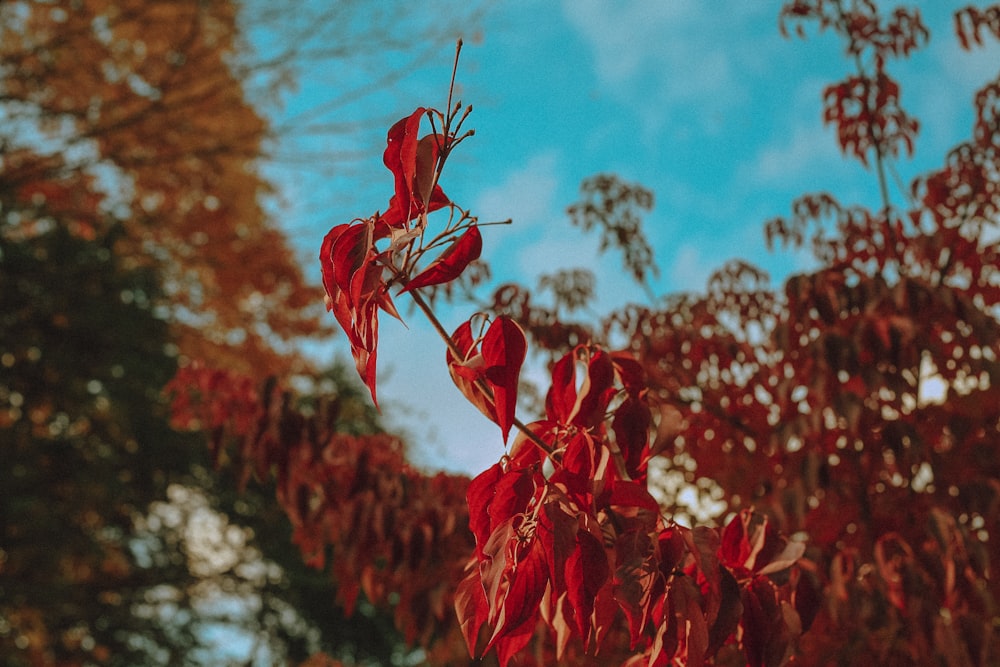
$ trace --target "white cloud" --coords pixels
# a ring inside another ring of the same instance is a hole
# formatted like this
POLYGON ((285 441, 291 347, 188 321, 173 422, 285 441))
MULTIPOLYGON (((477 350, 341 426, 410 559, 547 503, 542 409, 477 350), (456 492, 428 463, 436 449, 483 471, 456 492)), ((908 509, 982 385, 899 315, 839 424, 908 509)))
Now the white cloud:
POLYGON ((702 255, 701 249, 692 243, 685 243, 678 246, 669 264, 669 278, 671 282, 671 291, 689 292, 705 292, 708 277, 718 268, 717 262, 706 260, 702 255))
POLYGON ((553 150, 534 155, 527 160, 523 167, 512 172, 499 184, 484 190, 477 198, 475 210, 481 221, 492 221, 512 218, 517 228, 546 222, 555 208, 555 195, 559 184, 558 171, 558 156, 553 150))
POLYGON ((602 0, 564 0, 562 9, 570 23, 579 30, 594 51, 598 76, 606 83, 627 82, 637 75, 640 68, 647 61, 656 57, 656 44, 664 44, 664 32, 672 25, 683 25, 690 22, 691 17, 696 11, 695 4, 689 0, 655 3, 634 1, 625 3, 602 0))
POLYGON ((749 163, 742 166, 736 181, 754 185, 775 187, 789 184, 791 180, 810 174, 823 174, 825 170, 840 167, 844 160, 837 146, 835 138, 830 130, 814 124, 799 124, 792 128, 791 132, 779 137, 761 150, 749 163))
POLYGON ((700 109, 696 121, 709 124, 721 113, 732 109, 748 98, 750 77, 746 74, 762 68, 767 47, 758 30, 751 28, 750 21, 763 14, 773 15, 773 8, 760 3, 727 3, 723 12, 713 3, 704 3, 693 0, 672 0, 668 2, 593 0, 564 0, 562 7, 566 19, 577 31, 593 53, 596 76, 600 84, 634 108, 647 127, 658 128, 666 123, 670 108, 682 105, 689 109, 700 109))
POLYGON ((514 222, 511 227, 493 229, 483 256, 491 263, 495 278, 501 281, 515 280, 531 285, 538 274, 551 272, 555 269, 585 263, 588 257, 581 258, 579 233, 570 228, 563 210, 556 200, 560 183, 558 157, 554 152, 544 152, 530 157, 522 168, 512 172, 499 184, 483 191, 477 198, 474 209, 483 221, 511 218, 514 222))

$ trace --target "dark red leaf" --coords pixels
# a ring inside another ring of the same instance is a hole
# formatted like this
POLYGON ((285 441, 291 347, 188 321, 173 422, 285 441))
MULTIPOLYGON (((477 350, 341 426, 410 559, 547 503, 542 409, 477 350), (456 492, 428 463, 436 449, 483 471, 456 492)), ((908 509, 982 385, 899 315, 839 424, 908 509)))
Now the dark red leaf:
POLYGON ((608 558, 601 541, 589 532, 578 531, 576 537, 576 547, 570 554, 565 563, 565 575, 569 601, 573 608, 580 637, 587 638, 596 597, 606 581, 610 573, 608 558))
POLYGON ((684 652, 676 656, 686 658, 684 665, 704 665, 709 642, 709 630, 701 605, 701 597, 689 577, 679 577, 669 589, 670 604, 673 612, 671 623, 676 623, 676 635, 684 652))
POLYGON ((823 605, 823 593, 821 584, 818 578, 813 572, 800 567, 797 571, 797 579, 793 596, 794 607, 800 618, 803 631, 808 630, 823 605))
POLYGON ((539 607, 548 583, 548 577, 543 550, 533 531, 526 526, 522 516, 515 516, 498 526, 483 549, 484 559, 480 563, 480 572, 489 608, 489 620, 493 627, 493 633, 485 650, 496 647, 502 665, 529 640, 539 614, 539 607))
POLYGON ((681 534, 681 528, 673 524, 663 529, 658 536, 659 560, 661 573, 665 579, 670 577, 680 567, 687 552, 684 539, 681 534))
POLYGON ((652 419, 648 406, 639 399, 630 398, 619 404, 612 421, 612 429, 615 435, 615 440, 625 460, 626 469, 632 479, 638 479, 645 469, 649 453, 648 446, 649 436, 652 419))
POLYGON ((799 628, 789 626, 798 624, 794 610, 779 600, 777 591, 774 585, 767 577, 759 576, 753 579, 743 592, 742 640, 748 664, 752 667, 778 667, 784 663, 791 645, 793 637, 798 635, 799 628))
POLYGON ((719 534, 714 530, 704 526, 697 526, 690 530, 682 532, 691 553, 694 557, 705 598, 705 616, 709 625, 714 623, 721 605, 721 594, 720 565, 718 555, 720 540, 719 534))
POLYGON ((580 524, 576 517, 568 513, 563 503, 547 500, 539 517, 539 537, 545 551, 548 567, 551 573, 552 593, 553 598, 557 598, 566 592, 567 583, 566 576, 566 562, 576 545, 576 535, 580 524))
POLYGON ((713 654, 737 631, 743 612, 740 587, 733 575, 723 567, 719 567, 721 600, 718 613, 713 624, 711 625, 709 635, 709 654, 713 654))
POLYGON ((627 620, 632 645, 635 646, 642 636, 649 616, 651 604, 650 595, 654 578, 655 561, 654 546, 650 533, 645 530, 635 530, 619 535, 616 544, 616 563, 614 596, 627 620))

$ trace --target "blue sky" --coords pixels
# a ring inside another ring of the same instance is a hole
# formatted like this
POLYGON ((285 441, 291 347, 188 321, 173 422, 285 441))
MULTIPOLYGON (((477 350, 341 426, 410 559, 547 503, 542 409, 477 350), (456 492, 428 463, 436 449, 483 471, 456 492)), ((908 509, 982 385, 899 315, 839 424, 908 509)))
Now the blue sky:
MULTIPOLYGON (((809 267, 801 253, 766 251, 762 230, 765 220, 788 212, 791 200, 806 192, 829 191, 844 202, 878 206, 876 179, 855 162, 842 159, 832 131, 821 124, 821 91, 851 71, 836 36, 809 28, 810 39, 782 38, 776 22, 781 2, 717 1, 512 0, 492 5, 467 32, 458 77, 460 99, 475 108, 469 122, 478 134, 458 149, 442 180, 447 195, 485 221, 513 218, 513 226, 488 228, 483 251, 497 281, 516 280, 532 285, 539 274, 582 265, 597 272, 601 311, 646 297, 624 276, 618 255, 598 256, 595 242, 570 225, 564 211, 576 198, 583 178, 608 171, 654 190, 657 205, 644 222, 661 271, 652 286, 657 294, 702 289, 709 274, 731 258, 747 259, 770 272, 774 286, 790 273, 809 267)), ((392 190, 392 178, 380 162, 387 120, 407 115, 417 106, 444 107, 454 47, 424 51, 423 58, 387 89, 336 110, 338 120, 362 121, 352 136, 309 141, 309 149, 363 152, 361 161, 331 164, 331 173, 307 175, 275 170, 282 220, 317 279, 316 253, 322 236, 332 225, 384 209, 392 190)), ((380 402, 389 424, 406 434, 414 460, 423 465, 474 474, 496 461, 504 452, 498 429, 464 401, 447 376, 442 345, 414 312, 404 328, 384 317, 380 350, 380 402)), ((916 156, 896 165, 902 180, 940 164, 947 149, 970 134, 972 93, 998 71, 1000 48, 962 52, 952 34, 951 12, 967 2, 919 3, 932 35, 927 48, 889 68, 902 83, 903 106, 922 121, 916 156)), ((328 97, 331 79, 310 71, 287 101, 283 114, 292 115, 328 97)), ((398 53, 376 53, 340 77, 363 80, 411 61, 398 53)), ((348 358, 347 342, 339 335, 320 353, 348 358)), ((455 328, 469 313, 445 312, 446 327, 455 328)))

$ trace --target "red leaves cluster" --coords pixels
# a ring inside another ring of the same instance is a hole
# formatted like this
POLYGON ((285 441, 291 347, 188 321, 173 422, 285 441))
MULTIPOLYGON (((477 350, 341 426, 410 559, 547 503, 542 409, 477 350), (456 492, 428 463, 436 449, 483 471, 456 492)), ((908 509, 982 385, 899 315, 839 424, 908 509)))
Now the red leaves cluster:
MULTIPOLYGON (((1000 157, 1000 77, 991 80, 979 90, 974 99, 975 119, 970 140, 959 145, 950 152, 942 168, 916 180, 912 188, 913 195, 920 200, 922 208, 930 214, 937 228, 960 234, 968 239, 991 233, 986 228, 1000 212, 1000 181, 997 176, 1000 157)), ((1000 16, 1000 6, 993 8, 993 16, 1000 16)), ((950 243, 942 243, 942 247, 950 247, 950 243)))
MULTIPOLYGON (((419 614, 443 620, 443 605, 453 601, 466 646, 474 656, 494 649, 502 666, 514 658, 557 661, 630 647, 629 664, 784 664, 796 649, 807 660, 901 659, 924 654, 944 664, 986 664, 997 644, 991 629, 998 592, 989 572, 1000 566, 986 530, 998 519, 997 425, 1000 421, 1000 329, 996 326, 998 251, 980 232, 996 224, 999 83, 980 92, 973 140, 952 152, 944 169, 916 182, 913 211, 842 206, 830 195, 809 195, 795 202, 792 218, 768 223, 768 241, 811 242, 822 269, 789 279, 781 292, 770 292, 764 274, 743 263, 730 264, 712 278, 707 297, 677 296, 660 311, 632 310, 614 320, 630 335, 633 356, 591 345, 587 327, 570 328, 513 285, 497 290, 494 320, 471 319, 448 337, 448 369, 464 396, 500 427, 505 442, 516 428, 509 454, 467 484, 450 479, 429 482, 409 469, 386 439, 358 440, 332 435, 268 401, 229 432, 255 443, 245 458, 278 472, 279 493, 306 556, 317 558, 334 542, 334 565, 348 605, 361 590, 376 602, 402 590, 397 612, 410 637, 419 614), (646 487, 647 462, 657 453, 670 458, 688 482, 712 480, 736 514, 721 532, 703 527, 687 529, 666 520, 646 487), (572 351, 553 362, 544 418, 524 426, 516 417, 518 376, 526 355, 525 332, 572 351), (947 402, 930 401, 920 393, 931 372, 947 386, 947 402), (309 447, 288 446, 302 432, 312 433, 309 447), (454 526, 467 511, 470 536, 454 526), (815 622, 819 629, 800 642, 799 634, 815 622), (749 501, 767 514, 742 510, 749 501), (445 558, 441 544, 458 545, 445 558), (447 566, 435 570, 432 552, 447 566)), ((420 247, 429 212, 452 204, 436 184, 451 136, 417 136, 423 108, 392 126, 384 159, 396 185, 386 213, 331 229, 320 253, 329 306, 349 337, 359 372, 374 397, 378 309, 396 315, 388 289, 395 283, 421 303, 419 289, 456 280, 480 254, 483 242, 474 223, 455 225, 420 247), (411 257, 447 244, 446 249, 419 273, 411 257)), ((899 10, 883 22, 871 1, 797 0, 786 7, 782 18, 812 18, 846 36, 849 55, 873 54, 874 72, 863 71, 826 91, 825 120, 837 125, 841 147, 866 162, 873 150, 879 161, 911 148, 917 125, 899 106, 899 87, 883 70, 886 58, 906 55, 928 38, 918 13, 899 10)), ((965 11, 966 42, 977 40, 996 14, 965 11)))
POLYGON ((384 163, 393 174, 395 191, 385 213, 334 226, 322 241, 320 259, 327 310, 332 311, 348 337, 357 370, 376 403, 376 367, 378 336, 378 314, 379 310, 400 318, 388 290, 393 281, 403 282, 405 291, 439 284, 453 280, 480 255, 482 243, 478 228, 471 224, 427 269, 410 278, 395 260, 404 250, 410 248, 426 227, 426 214, 452 204, 437 183, 440 170, 440 156, 447 138, 435 132, 419 138, 420 121, 430 112, 422 107, 393 125, 388 132, 384 163))
MULTIPOLYGON (((615 559, 610 544, 613 519, 642 523, 651 532, 656 522, 656 502, 624 469, 621 450, 638 448, 640 461, 646 440, 618 443, 614 452, 604 425, 611 400, 623 389, 622 375, 631 371, 626 360, 620 363, 602 350, 579 348, 557 364, 546 405, 547 419, 528 425, 529 433, 518 434, 509 456, 474 479, 469 488, 470 526, 476 538, 477 561, 460 587, 457 609, 471 652, 476 653, 478 632, 484 622, 493 628, 483 652, 495 646, 503 665, 531 639, 541 616, 556 633, 558 654, 574 634, 595 647, 609 630, 616 611, 612 575, 615 559), (585 374, 578 387, 575 372, 577 361, 587 364, 585 374)), ((625 400, 639 400, 633 391, 625 400)))
POLYGON ((801 546, 774 550, 780 540, 764 521, 759 532, 729 532, 726 552, 714 531, 662 524, 657 504, 645 487, 649 416, 640 366, 628 355, 607 353, 597 347, 579 346, 554 365, 545 417, 516 438, 509 457, 477 476, 469 486, 470 526, 476 539, 476 556, 456 593, 456 611, 472 654, 496 649, 502 666, 545 627, 554 637, 557 659, 566 653, 571 641, 594 653, 622 621, 631 645, 651 665, 680 659, 698 665, 728 642, 745 646, 753 665, 778 664, 773 655, 784 656, 799 625, 795 613, 782 612, 796 623, 741 603, 741 594, 769 609, 784 610, 777 587, 767 575, 787 569, 801 553, 801 546), (757 621, 788 630, 773 640, 766 635, 738 637, 738 627, 757 621), (737 574, 755 566, 752 577, 737 574))
POLYGON ((370 219, 335 226, 324 238, 320 254, 327 309, 333 312, 339 324, 347 334, 358 373, 370 390, 373 401, 377 402, 375 383, 378 336, 378 309, 398 318, 398 314, 389 294, 388 286, 383 279, 383 267, 379 262, 379 253, 375 247, 376 220, 370 219))
POLYGON ((868 164, 868 152, 873 149, 882 157, 897 157, 901 145, 910 156, 913 151, 913 143, 919 128, 918 122, 904 111, 899 104, 899 85, 881 69, 873 76, 853 76, 842 82, 828 87, 824 92, 824 122, 836 126, 841 149, 845 152, 852 153, 864 164, 868 164))
MULTIPOLYGON (((836 126, 841 150, 852 154, 867 166, 869 151, 874 150, 877 160, 897 156, 902 146, 911 155, 919 123, 902 109, 899 103, 899 85, 886 72, 885 65, 889 57, 905 57, 929 40, 929 33, 918 11, 899 8, 883 20, 873 0, 847 4, 839 0, 792 0, 783 7, 780 17, 782 33, 786 32, 786 21, 816 20, 821 29, 831 28, 845 37, 847 54, 858 64, 857 74, 824 90, 824 121, 836 126), (867 54, 871 54, 872 71, 866 71, 861 62, 867 54)), ((803 35, 800 23, 796 30, 803 35)))
POLYGON ((954 14, 955 30, 961 45, 964 49, 969 50, 975 45, 983 45, 984 43, 981 32, 991 33, 996 39, 1000 40, 1000 5, 996 5, 980 8, 973 6, 965 7, 954 14))
POLYGON ((797 21, 796 32, 804 37, 801 21, 816 20, 821 30, 831 29, 846 37, 846 53, 851 56, 860 56, 870 51, 875 58, 877 69, 881 69, 887 57, 905 57, 929 39, 929 33, 921 18, 919 10, 897 7, 884 21, 874 0, 846 3, 841 0, 789 0, 783 7, 779 16, 779 24, 782 34, 787 35, 787 21, 797 21))

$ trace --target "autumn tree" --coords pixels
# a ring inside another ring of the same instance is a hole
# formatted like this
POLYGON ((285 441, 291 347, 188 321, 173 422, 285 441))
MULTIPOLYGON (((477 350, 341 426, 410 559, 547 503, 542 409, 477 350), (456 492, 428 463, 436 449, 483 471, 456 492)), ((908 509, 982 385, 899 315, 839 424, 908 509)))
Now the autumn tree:
MULTIPOLYGON (((918 124, 900 105, 900 85, 890 75, 891 61, 919 48, 931 34, 916 10, 900 9, 882 15, 873 3, 803 2, 787 3, 781 21, 801 32, 810 22, 841 37, 852 73, 824 91, 823 118, 835 127, 843 153, 861 161, 878 181, 882 199, 873 206, 841 203, 829 193, 808 194, 793 203, 791 216, 766 223, 769 242, 811 249, 820 268, 788 279, 782 290, 772 293, 762 272, 740 262, 726 266, 711 279, 706 297, 675 297, 663 309, 638 309, 625 319, 635 353, 644 361, 659 418, 654 449, 675 470, 688 470, 687 481, 708 493, 720 487, 730 512, 751 502, 786 532, 808 534, 809 577, 818 580, 825 595, 813 630, 802 639, 801 656, 810 664, 866 663, 988 665, 1000 654, 996 632, 996 540, 1000 429, 997 214, 997 81, 988 82, 974 98, 976 120, 969 139, 950 151, 943 165, 891 198, 888 174, 893 159, 913 151, 918 124)), ((998 33, 1000 10, 968 8, 955 14, 958 37, 966 49, 998 33)))

